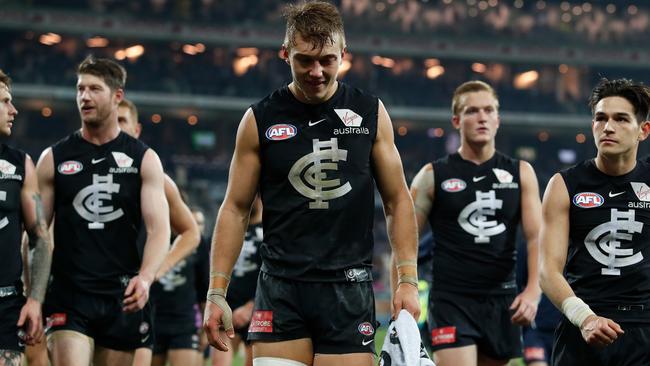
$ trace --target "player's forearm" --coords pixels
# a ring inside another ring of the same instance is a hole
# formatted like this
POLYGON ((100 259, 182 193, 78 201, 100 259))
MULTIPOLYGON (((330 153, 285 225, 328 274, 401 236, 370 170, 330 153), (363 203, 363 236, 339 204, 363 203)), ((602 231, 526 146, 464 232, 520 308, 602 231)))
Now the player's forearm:
POLYGON ((528 290, 532 290, 541 291, 539 283, 540 283, 539 276, 539 252, 538 241, 535 239, 528 239, 527 250, 528 255, 527 259, 528 277, 526 288, 528 290))
POLYGON ((211 248, 210 279, 209 289, 217 288, 226 289, 229 283, 230 277, 232 270, 241 250, 245 233, 249 218, 246 211, 226 207, 222 207, 215 228, 213 235, 211 248))
POLYGON ((198 229, 194 230, 190 229, 183 232, 177 236, 171 248, 167 254, 159 271, 159 277, 171 269, 179 262, 190 255, 198 246, 200 242, 200 236, 198 229))
POLYGON ((147 228, 147 239, 145 243, 142 263, 138 274, 145 277, 152 283, 156 275, 169 251, 168 245, 170 234, 170 229, 168 223, 164 224, 162 223, 159 225, 154 225, 151 229, 147 228))
POLYGON ((546 270, 542 267, 540 271, 540 286, 544 293, 557 308, 561 310, 563 301, 569 297, 576 296, 560 270, 546 270))
POLYGON ((29 297, 41 303, 42 303, 45 297, 51 266, 52 259, 51 244, 49 238, 48 231, 43 227, 40 229, 30 229, 29 236, 31 256, 31 263, 29 263, 30 271, 30 288, 29 297))
POLYGON ((394 261, 396 268, 396 276, 398 285, 403 279, 414 280, 417 282, 417 232, 415 216, 412 202, 408 196, 407 198, 397 201, 395 205, 385 205, 386 218, 387 222, 389 239, 391 244, 394 261))

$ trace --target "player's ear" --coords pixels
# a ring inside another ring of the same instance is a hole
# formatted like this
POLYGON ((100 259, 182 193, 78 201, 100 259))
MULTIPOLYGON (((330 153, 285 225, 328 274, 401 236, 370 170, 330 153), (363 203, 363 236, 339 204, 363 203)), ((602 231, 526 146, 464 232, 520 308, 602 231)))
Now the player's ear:
POLYGON ((457 115, 453 115, 451 121, 452 127, 457 130, 461 129, 460 128, 460 117, 457 115))
POLYGON ((650 133, 650 121, 642 121, 641 124, 639 132, 639 141, 643 141, 647 138, 650 133))
POLYGON ((283 44, 281 48, 280 55, 281 58, 288 64, 290 64, 289 57, 289 51, 286 45, 287 44, 283 44))

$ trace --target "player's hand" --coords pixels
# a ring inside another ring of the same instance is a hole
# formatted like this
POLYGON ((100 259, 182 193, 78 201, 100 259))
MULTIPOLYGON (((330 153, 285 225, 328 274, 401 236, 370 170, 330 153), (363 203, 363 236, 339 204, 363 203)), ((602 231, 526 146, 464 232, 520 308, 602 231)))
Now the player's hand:
POLYGON ((539 288, 533 289, 529 289, 528 287, 516 297, 510 307, 510 311, 514 313, 511 318, 511 323, 522 326, 529 326, 534 320, 536 315, 541 294, 541 290, 539 288))
POLYGON ((207 334, 204 329, 200 329, 199 334, 199 345, 198 349, 201 354, 202 354, 209 345, 207 334))
POLYGON ((399 284, 395 292, 391 307, 392 313, 392 318, 395 320, 401 309, 405 309, 417 320, 420 315, 420 306, 418 288, 412 284, 403 282, 399 284))
POLYGON ((233 312, 233 324, 234 328, 239 329, 244 327, 251 322, 254 303, 253 301, 248 301, 247 303, 237 308, 233 312))
POLYGON ((613 343, 618 337, 620 335, 624 333, 623 329, 615 322, 613 320, 595 315, 589 315, 583 322, 580 329, 583 339, 590 345, 600 347, 604 347, 613 343))
POLYGON ((130 280, 124 293, 123 308, 123 312, 136 312, 144 308, 149 298, 149 290, 152 280, 143 274, 139 274, 130 280))
POLYGON ((222 336, 223 331, 227 337, 233 339, 235 334, 232 322, 232 311, 223 298, 223 302, 217 304, 209 300, 206 302, 204 314, 204 322, 203 326, 209 343, 218 350, 223 351, 228 351, 229 348, 222 336))
POLYGON ((21 339, 26 345, 34 345, 42 341, 43 335, 43 327, 41 307, 41 303, 29 297, 21 309, 18 321, 17 326, 23 330, 25 334, 21 339))

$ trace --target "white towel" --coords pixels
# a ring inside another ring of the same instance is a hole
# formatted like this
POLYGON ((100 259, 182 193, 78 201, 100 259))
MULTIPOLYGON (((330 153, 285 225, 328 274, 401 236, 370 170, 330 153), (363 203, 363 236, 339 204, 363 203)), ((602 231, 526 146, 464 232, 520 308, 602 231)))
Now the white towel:
POLYGON ((421 341, 418 327, 416 322, 412 315, 405 310, 401 310, 396 320, 391 322, 385 337, 379 361, 379 366, 435 366, 426 351, 421 341))

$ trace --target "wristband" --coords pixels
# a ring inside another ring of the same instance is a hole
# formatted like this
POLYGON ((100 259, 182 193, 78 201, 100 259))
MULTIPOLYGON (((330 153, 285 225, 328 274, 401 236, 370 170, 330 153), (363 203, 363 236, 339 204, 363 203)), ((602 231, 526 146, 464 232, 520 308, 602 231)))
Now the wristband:
POLYGON ((398 269, 405 266, 412 266, 417 267, 417 261, 415 260, 403 260, 398 262, 397 261, 396 268, 398 269))
POLYGON ((223 272, 215 271, 211 271, 210 274, 210 278, 219 277, 226 279, 228 281, 230 281, 231 277, 227 274, 223 272))
POLYGON ((577 327, 580 328, 585 319, 590 316, 595 314, 585 302, 581 299, 575 296, 566 298, 562 303, 561 306, 562 311, 569 321, 577 327))
POLYGON ((418 280, 417 276, 405 275, 399 275, 398 283, 397 284, 398 286, 403 283, 412 284, 416 289, 420 288, 418 286, 418 280))
POLYGON ((226 289, 217 288, 208 290, 206 300, 218 306, 222 311, 222 317, 221 315, 222 324, 225 330, 233 329, 232 318, 232 311, 227 303, 226 298, 226 289))

